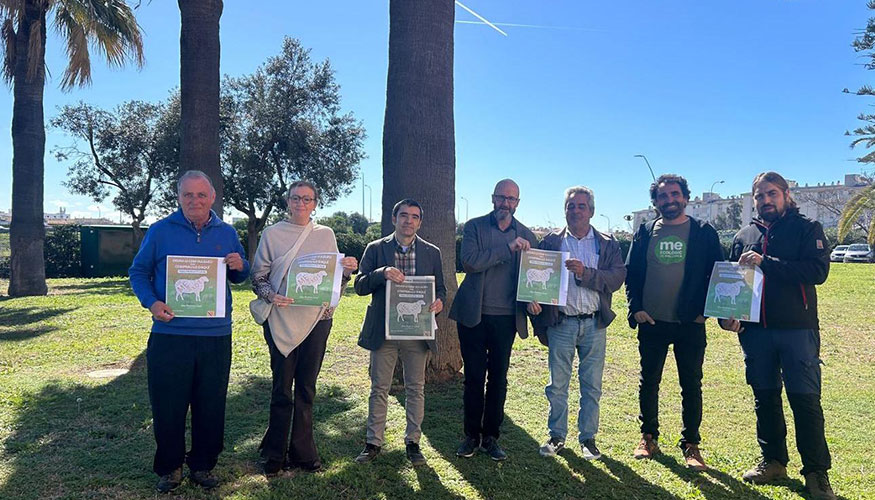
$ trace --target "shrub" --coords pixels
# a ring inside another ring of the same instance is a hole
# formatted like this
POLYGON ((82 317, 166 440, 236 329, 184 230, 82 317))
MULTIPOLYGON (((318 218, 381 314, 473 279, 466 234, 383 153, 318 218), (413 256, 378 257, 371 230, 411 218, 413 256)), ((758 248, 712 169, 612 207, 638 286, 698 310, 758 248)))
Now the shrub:
POLYGON ((46 235, 44 250, 46 273, 46 278, 81 277, 81 250, 80 225, 65 225, 55 227, 49 230, 46 235))

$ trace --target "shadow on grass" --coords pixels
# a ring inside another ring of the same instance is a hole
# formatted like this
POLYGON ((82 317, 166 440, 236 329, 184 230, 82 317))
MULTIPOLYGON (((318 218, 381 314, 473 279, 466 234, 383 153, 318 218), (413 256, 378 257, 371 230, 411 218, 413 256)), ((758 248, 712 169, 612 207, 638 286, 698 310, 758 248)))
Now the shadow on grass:
POLYGON ((11 341, 20 341, 30 339, 59 329, 58 327, 47 325, 35 326, 31 328, 30 325, 35 325, 47 320, 57 317, 76 310, 76 308, 55 308, 26 307, 12 309, 0 310, 0 324, 7 328, 11 328, 11 331, 5 332, 0 332, 0 342, 11 341))
MULTIPOLYGON (((683 480, 695 486, 705 498, 712 499, 738 498, 755 499, 764 499, 768 498, 749 485, 737 478, 716 469, 709 469, 703 472, 697 472, 689 469, 676 458, 665 454, 659 454, 652 459, 661 464, 683 480)), ((798 479, 790 479, 775 484, 788 487, 791 491, 801 494, 805 491, 803 485, 798 479)))
POLYGON ((98 295, 114 295, 127 293, 131 293, 131 288, 127 277, 118 277, 111 279, 84 279, 80 282, 68 284, 64 284, 52 285, 49 290, 49 295, 75 295, 79 294, 98 295))
MULTIPOLYGON (((6 474, 5 481, 0 484, 0 498, 32 499, 51 498, 154 498, 154 485, 157 479, 151 469, 155 449, 147 387, 144 350, 134 361, 128 373, 100 386, 83 385, 73 382, 53 383, 32 394, 26 394, 15 401, 10 433, 0 449, 6 474)), ((225 451, 220 455, 216 473, 225 482, 212 494, 186 482, 176 492, 183 497, 201 498, 259 491, 246 477, 257 473, 257 447, 267 422, 271 381, 268 377, 248 376, 236 378, 233 374, 226 409, 225 451)), ((314 412, 316 438, 321 450, 327 450, 329 462, 338 455, 338 447, 346 457, 356 446, 354 437, 349 435, 345 416, 353 403, 344 389, 336 386, 319 387, 314 412)))
POLYGON ((538 452, 540 443, 510 418, 506 417, 502 427, 501 443, 509 458, 504 462, 494 462, 481 452, 470 458, 455 457, 455 451, 460 442, 463 419, 462 396, 462 383, 458 382, 439 386, 427 386, 426 409, 423 431, 430 443, 480 495, 486 498, 515 498, 522 492, 540 491, 548 498, 639 498, 643 497, 677 498, 666 490, 643 479, 627 466, 608 458, 604 462, 611 474, 582 459, 571 450, 566 450, 562 456, 567 460, 569 467, 554 459, 541 457, 538 452))

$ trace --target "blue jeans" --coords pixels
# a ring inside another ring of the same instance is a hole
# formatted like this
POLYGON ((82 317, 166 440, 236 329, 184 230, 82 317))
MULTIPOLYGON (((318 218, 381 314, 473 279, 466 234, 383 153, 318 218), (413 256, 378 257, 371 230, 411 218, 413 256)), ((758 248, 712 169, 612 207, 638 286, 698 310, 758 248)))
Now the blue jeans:
POLYGON ((550 379, 545 391, 550 407, 548 421, 549 436, 565 440, 568 432, 568 391, 575 350, 579 357, 578 375, 580 386, 580 395, 578 417, 579 441, 583 441, 594 437, 598 430, 599 420, 599 402, 602 391, 602 377, 605 363, 606 329, 597 329, 595 318, 583 319, 564 317, 558 325, 548 328, 549 355, 548 360, 550 379))

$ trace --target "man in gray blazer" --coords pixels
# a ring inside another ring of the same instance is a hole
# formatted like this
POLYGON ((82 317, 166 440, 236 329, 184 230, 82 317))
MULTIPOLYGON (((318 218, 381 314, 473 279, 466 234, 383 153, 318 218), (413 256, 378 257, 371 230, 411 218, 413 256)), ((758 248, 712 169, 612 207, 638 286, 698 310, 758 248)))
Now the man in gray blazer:
POLYGON ((528 336, 525 304, 516 301, 520 252, 537 245, 537 238, 529 229, 513 217, 519 202, 519 187, 513 180, 505 179, 496 184, 492 198, 494 210, 486 215, 469 220, 465 225, 461 249, 461 259, 466 275, 451 306, 450 318, 456 321, 464 365, 464 426, 465 438, 455 454, 461 457, 471 457, 479 447, 497 462, 506 459, 506 455, 497 442, 500 426, 504 417, 504 407, 507 389, 507 374, 513 342, 517 333, 523 338, 528 336))
POLYGON ((405 438, 407 457, 414 466, 423 465, 427 462, 420 449, 419 442, 424 411, 424 385, 428 351, 436 348, 435 341, 415 340, 385 340, 386 280, 402 284, 407 276, 435 276, 435 300, 428 309, 436 314, 441 312, 447 296, 443 278, 440 249, 416 235, 422 223, 422 207, 413 199, 403 199, 394 206, 392 220, 395 230, 392 235, 370 242, 364 252, 354 284, 357 295, 371 295, 371 303, 368 307, 358 343, 362 347, 370 351, 370 369, 371 387, 365 449, 355 458, 358 463, 368 463, 375 459, 382 447, 387 414, 388 396, 397 359, 401 358, 405 386, 407 423, 405 438))
POLYGON ((548 428, 550 439, 538 450, 542 456, 553 456, 564 448, 568 429, 568 393, 575 351, 579 359, 578 373, 580 392, 578 419, 579 441, 583 458, 593 460, 602 457, 594 439, 599 427, 599 407, 606 350, 606 329, 616 316, 611 307, 612 294, 623 285, 626 275, 626 269, 618 242, 611 235, 604 235, 590 225, 595 203, 593 191, 583 185, 567 188, 565 195, 565 212, 567 227, 545 236, 538 247, 545 250, 569 252, 570 258, 564 264, 574 278, 569 284, 566 305, 562 307, 529 303, 528 310, 532 315, 533 328, 540 341, 549 347, 548 363, 550 379, 545 391, 549 403, 548 428))

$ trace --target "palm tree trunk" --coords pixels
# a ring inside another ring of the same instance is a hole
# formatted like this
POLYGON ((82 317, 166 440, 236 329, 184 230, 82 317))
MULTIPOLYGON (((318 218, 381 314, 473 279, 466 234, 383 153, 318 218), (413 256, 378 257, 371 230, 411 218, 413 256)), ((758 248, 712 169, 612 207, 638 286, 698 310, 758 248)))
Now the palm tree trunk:
POLYGON ((178 0, 181 16, 180 57, 181 133, 180 144, 180 171, 196 169, 205 172, 211 179, 216 190, 216 199, 212 209, 221 217, 223 202, 223 182, 219 157, 219 106, 220 84, 220 51, 219 22, 223 8, 223 0, 178 0))
POLYGON ((391 212, 395 203, 404 198, 414 198, 423 205, 423 222, 420 235, 441 248, 445 281, 448 289, 448 299, 439 318, 437 335, 438 353, 430 359, 426 377, 432 381, 445 380, 458 376, 462 361, 455 324, 446 317, 457 288, 455 273, 455 221, 454 214, 455 154, 453 100, 453 54, 454 0, 390 0, 389 63, 387 85, 387 99, 383 136, 383 161, 382 228, 384 235, 392 231, 391 212))
POLYGON ((12 296, 46 295, 47 291, 45 276, 44 247, 45 234, 43 211, 45 132, 43 109, 43 97, 45 78, 46 11, 36 2, 26 1, 24 15, 19 18, 15 41, 16 61, 13 78, 14 96, 12 127, 13 158, 12 219, 10 230, 11 272, 8 294, 12 296), (28 61, 33 58, 38 66, 28 75, 28 61), (31 43, 31 36, 40 36, 40 44, 31 43), (37 53, 28 53, 34 47, 37 53))

